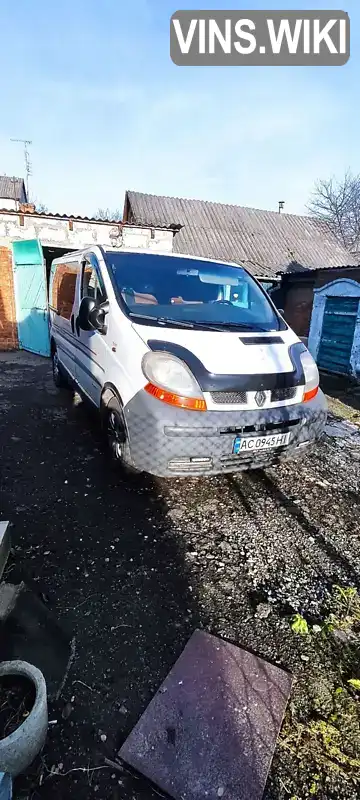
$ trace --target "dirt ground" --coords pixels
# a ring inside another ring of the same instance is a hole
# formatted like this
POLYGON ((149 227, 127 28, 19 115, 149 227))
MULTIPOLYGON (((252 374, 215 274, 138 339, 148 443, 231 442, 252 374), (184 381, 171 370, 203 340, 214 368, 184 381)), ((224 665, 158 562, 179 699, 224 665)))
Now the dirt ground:
MULTIPOLYGON (((301 613, 310 625, 322 624, 333 586, 358 587, 360 574, 359 515, 360 445, 353 439, 325 437, 305 459, 273 470, 219 478, 158 480, 141 475, 125 481, 111 465, 103 449, 97 418, 69 392, 55 390, 48 361, 17 355, 0 361, 1 518, 11 520, 13 551, 6 572, 7 581, 25 580, 46 602, 56 617, 68 625, 76 637, 76 657, 59 701, 50 708, 51 725, 42 758, 17 783, 15 797, 47 800, 61 798, 116 800, 156 800, 157 796, 144 781, 104 765, 104 757, 112 759, 196 628, 203 628, 229 639, 290 670, 296 678, 287 724, 308 725, 310 720, 326 718, 336 689, 360 674, 350 674, 360 658, 349 658, 346 637, 324 639, 315 633, 300 637, 290 628, 293 613, 301 613)), ((265 800, 280 800, 311 797, 356 800, 360 790, 345 775, 328 765, 315 761, 312 746, 298 753, 286 736, 279 740, 265 794, 265 800)), ((353 759, 360 758, 355 734, 353 759)), ((358 701, 350 694, 352 711, 358 701)))

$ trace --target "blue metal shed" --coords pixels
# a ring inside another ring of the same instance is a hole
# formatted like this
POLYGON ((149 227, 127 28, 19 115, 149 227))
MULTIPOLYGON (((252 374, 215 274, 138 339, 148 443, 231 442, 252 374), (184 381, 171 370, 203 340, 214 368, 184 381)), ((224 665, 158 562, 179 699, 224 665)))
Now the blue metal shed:
POLYGON ((331 372, 359 376, 360 372, 360 284, 355 281, 347 279, 340 279, 315 290, 309 337, 309 348, 318 364, 319 368, 331 372))

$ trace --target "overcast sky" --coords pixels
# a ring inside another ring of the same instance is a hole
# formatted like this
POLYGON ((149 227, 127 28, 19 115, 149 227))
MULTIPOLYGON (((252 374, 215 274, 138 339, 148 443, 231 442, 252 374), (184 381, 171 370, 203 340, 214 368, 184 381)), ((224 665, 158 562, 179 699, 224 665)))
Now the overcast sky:
POLYGON ((315 179, 333 174, 342 175, 347 167, 360 173, 359 123, 360 119, 360 7, 359 0, 318 2, 251 0, 241 4, 232 0, 193 1, 177 5, 167 0, 42 0, 1 0, 0 17, 1 43, 0 174, 24 175, 22 147, 9 141, 11 137, 31 139, 32 178, 30 187, 33 197, 53 211, 91 215, 100 207, 122 208, 125 189, 219 201, 275 210, 279 200, 286 200, 285 211, 303 214, 315 179), (174 66, 169 57, 169 18, 177 8, 240 8, 254 9, 342 8, 349 12, 352 25, 352 56, 347 66, 327 68, 283 67, 187 68, 174 66))

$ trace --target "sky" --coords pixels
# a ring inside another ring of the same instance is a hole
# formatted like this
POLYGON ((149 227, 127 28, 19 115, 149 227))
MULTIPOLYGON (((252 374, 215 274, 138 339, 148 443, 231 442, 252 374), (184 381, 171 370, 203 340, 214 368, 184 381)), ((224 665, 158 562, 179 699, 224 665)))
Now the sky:
POLYGON ((347 168, 360 173, 360 4, 358 0, 318 2, 251 0, 241 3, 230 0, 187 0, 181 7, 165 0, 39 0, 0 0, 1 49, 0 174, 24 176, 23 146, 9 141, 13 138, 29 139, 32 168, 30 187, 32 199, 47 206, 50 211, 93 216, 99 208, 123 209, 125 189, 168 195, 174 195, 276 210, 283 199, 287 213, 304 213, 315 181, 335 175, 341 178, 347 168), (169 21, 172 13, 182 7, 197 9, 343 9, 349 13, 351 22, 351 59, 343 67, 180 67, 173 64, 169 54, 169 21))

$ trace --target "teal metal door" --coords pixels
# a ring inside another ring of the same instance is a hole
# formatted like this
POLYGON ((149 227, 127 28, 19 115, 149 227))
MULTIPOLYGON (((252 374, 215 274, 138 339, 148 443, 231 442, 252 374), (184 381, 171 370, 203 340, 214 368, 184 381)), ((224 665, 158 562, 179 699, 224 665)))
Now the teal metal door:
POLYGON ((351 372, 351 367, 350 360, 359 303, 359 298, 343 297, 328 297, 326 300, 323 324, 317 361, 319 367, 328 371, 347 374, 351 372))
POLYGON ((41 245, 37 239, 16 242, 12 244, 13 254, 13 261, 16 311, 17 319, 19 344, 20 348, 45 356, 50 356, 48 314, 47 290, 45 266, 41 245))

